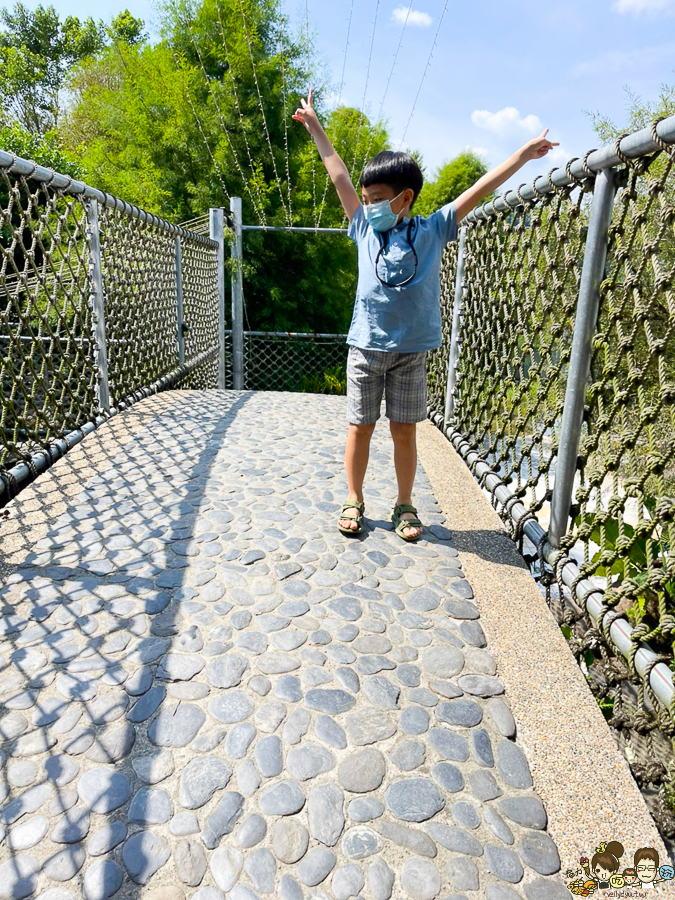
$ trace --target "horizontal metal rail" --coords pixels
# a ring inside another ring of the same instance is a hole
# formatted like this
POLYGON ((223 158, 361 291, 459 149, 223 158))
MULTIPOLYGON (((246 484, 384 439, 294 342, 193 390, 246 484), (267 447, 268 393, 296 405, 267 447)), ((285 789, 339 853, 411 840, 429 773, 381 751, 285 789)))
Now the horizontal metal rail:
POLYGON ((127 409, 139 401, 168 388, 178 380, 216 356, 218 352, 218 346, 205 351, 185 365, 178 367, 152 384, 137 391, 113 407, 107 409, 105 415, 101 415, 61 438, 56 439, 47 449, 37 452, 31 457, 30 466, 23 462, 0 474, 0 508, 13 498, 12 487, 22 488, 30 483, 88 435, 121 411, 127 409))
POLYGON ((197 242, 209 247, 217 247, 216 243, 206 236, 198 235, 105 192, 93 188, 85 183, 61 174, 28 160, 18 157, 13 153, 0 150, 0 168, 47 185, 51 188, 73 196, 96 200, 105 207, 115 209, 131 217, 175 235, 179 234, 191 238, 197 242))
MULTIPOLYGON (((304 333, 284 332, 256 331, 243 331, 244 336, 284 337, 317 338, 329 338, 338 339, 336 338, 346 339, 347 334, 335 334, 308 332, 304 333)), ((232 334, 232 329, 226 329, 224 334, 232 334)))
MULTIPOLYGON (((540 548, 542 557, 550 566, 555 566, 560 551, 550 546, 546 539, 546 533, 500 477, 480 456, 464 437, 450 426, 445 427, 440 412, 434 412, 430 417, 450 441, 469 467, 501 504, 507 507, 511 518, 517 526, 523 521, 522 530, 535 547, 540 548)), ((615 617, 615 612, 604 607, 600 599, 604 592, 592 584, 589 579, 583 579, 576 584, 576 594, 591 618, 601 630, 604 616, 611 612, 612 620, 608 632, 614 646, 628 661, 633 648, 632 634, 634 629, 624 617, 615 617)), ((672 671, 663 663, 659 662, 650 669, 649 682, 657 698, 669 710, 675 694, 672 671)), ((637 671, 643 678, 658 655, 645 643, 639 643, 634 662, 637 671)), ((572 588, 579 574, 579 568, 570 560, 560 570, 565 585, 572 588)))
POLYGON ((242 231, 281 232, 312 233, 322 233, 347 234, 349 230, 340 228, 318 227, 281 226, 280 226, 242 225, 242 231))
MULTIPOLYGON (((481 221, 508 209, 512 209, 522 204, 522 199, 529 200, 553 192, 554 187, 562 187, 587 177, 586 167, 596 173, 603 169, 619 166, 622 161, 612 144, 590 152, 584 159, 577 159, 569 164, 570 178, 565 167, 554 169, 546 176, 541 176, 519 190, 511 190, 491 201, 485 203, 471 211, 465 218, 464 222, 474 222, 481 221)), ((621 155, 631 159, 641 157, 657 151, 660 147, 654 142, 650 126, 623 138, 619 144, 621 155)), ((660 120, 655 127, 656 134, 664 142, 670 144, 675 143, 675 115, 660 120)))

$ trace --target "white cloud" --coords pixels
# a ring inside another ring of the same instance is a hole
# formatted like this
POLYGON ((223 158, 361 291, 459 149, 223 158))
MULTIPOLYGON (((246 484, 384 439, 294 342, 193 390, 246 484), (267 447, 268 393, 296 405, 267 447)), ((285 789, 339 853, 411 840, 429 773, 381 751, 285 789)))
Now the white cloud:
POLYGON ((571 155, 564 147, 561 146, 552 148, 545 157, 542 158, 545 162, 549 164, 549 168, 556 166, 562 166, 566 164, 571 157, 571 155))
POLYGON ((462 148, 461 152, 468 152, 473 153, 485 159, 489 158, 490 152, 487 148, 479 146, 474 146, 467 144, 462 148))
POLYGON ((519 130, 534 134, 543 130, 542 124, 538 116, 532 114, 521 118, 519 111, 513 107, 506 107, 495 113, 485 110, 475 110, 471 116, 471 121, 476 126, 493 132, 500 136, 504 136, 519 130))
POLYGON ((428 27, 432 25, 432 17, 427 13, 417 10, 408 9, 406 6, 398 6, 392 12, 392 22, 404 25, 406 24, 418 27, 428 27))
POLYGON ((675 44, 672 43, 660 46, 650 46, 628 51, 606 51, 594 59, 576 64, 571 71, 572 77, 586 76, 614 72, 624 72, 628 70, 639 70, 660 65, 664 61, 668 61, 675 53, 675 44))
POLYGON ((664 10, 675 9, 675 0, 615 0, 614 9, 621 14, 633 14, 638 15, 642 13, 659 12, 664 10))

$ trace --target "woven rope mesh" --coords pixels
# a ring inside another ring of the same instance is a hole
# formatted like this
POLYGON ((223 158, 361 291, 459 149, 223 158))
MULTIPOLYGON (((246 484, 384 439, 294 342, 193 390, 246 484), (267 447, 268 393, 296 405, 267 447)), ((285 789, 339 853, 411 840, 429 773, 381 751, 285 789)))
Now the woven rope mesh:
MULTIPOLYGON (((594 337, 571 519, 561 546, 561 564, 568 555, 581 569, 572 591, 562 585, 559 568, 545 579, 547 597, 640 785, 648 787, 647 800, 663 834, 675 837, 675 710, 666 710, 650 688, 649 671, 658 660, 675 667, 675 148, 663 146, 655 156, 631 161, 620 168, 608 240, 608 258, 600 295, 600 313, 594 337), (582 578, 591 578, 611 615, 601 631, 589 617, 575 588, 582 578), (633 627, 633 651, 628 661, 614 646, 607 631, 612 617, 626 617, 633 627), (646 642, 658 655, 641 677, 634 664, 639 642, 646 642)), ((588 200, 594 178, 520 204, 515 210, 472 220, 467 229, 463 307, 453 427, 473 446, 546 529, 557 453, 589 211, 588 200)), ((443 386, 438 384, 450 352, 444 346, 429 385, 430 408, 443 414, 443 386)), ((449 265, 443 272, 443 326, 449 330, 452 315, 449 265)))
POLYGON ((470 441, 510 487, 534 512, 544 505, 550 489, 550 470, 556 456, 585 234, 584 190, 577 187, 558 189, 535 201, 468 226, 464 276, 462 340, 458 363, 458 377, 454 427, 470 441))
POLYGON ((184 337, 186 365, 191 369, 178 383, 179 387, 195 389, 213 388, 217 387, 218 361, 218 306, 217 255, 215 245, 186 236, 181 239, 182 251, 183 314, 187 329, 184 337), (197 359, 203 360, 197 365, 190 366, 197 359))
MULTIPOLYGON (((609 236, 607 275, 602 285, 599 321, 594 340, 586 419, 580 450, 580 465, 574 521, 561 546, 579 557, 582 576, 590 577, 605 589, 604 604, 625 614, 634 626, 634 645, 644 640, 673 667, 675 632, 675 148, 669 147, 642 173, 640 165, 629 168, 627 185, 617 194, 609 236)), ((662 781, 673 766, 674 714, 663 709, 635 669, 634 656, 626 666, 626 677, 638 686, 634 703, 617 682, 607 694, 614 703, 614 723, 623 729, 634 756, 639 781, 662 781)), ((664 809, 660 817, 665 831, 675 835, 675 818, 664 809)))
POLYGON ((429 351, 427 357, 427 392, 429 408, 443 413, 445 408, 448 363, 452 325, 454 292, 455 286, 457 259, 457 243, 453 242, 447 246, 442 259, 441 278, 441 295, 442 345, 437 349, 429 351))
POLYGON ((82 201, 45 185, 0 169, 0 204, 2 211, 0 242, 0 375, 2 382, 0 421, 0 473, 22 461, 29 463, 33 454, 92 417, 96 408, 96 373, 89 302, 90 284, 86 237, 86 214, 82 201))
MULTIPOLYGON (((10 470, 23 461, 35 475, 34 454, 98 417, 99 363, 91 310, 94 291, 91 248, 95 245, 86 220, 89 201, 53 186, 56 176, 46 183, 33 169, 33 176, 22 176, 0 167, 0 199, 2 218, 0 237, 0 374, 2 382, 0 417, 0 476, 9 484, 11 496, 18 490, 10 470)), ((99 206, 101 268, 111 407, 153 389, 174 386, 207 388, 217 385, 218 321, 217 243, 202 235, 181 234, 184 321, 189 325, 185 340, 185 372, 179 371, 175 227, 159 220, 121 212, 112 204, 99 206)))
MULTIPOLYGON (((345 340, 347 335, 316 336, 311 334, 285 335, 244 332, 244 383, 247 390, 305 391, 324 392, 327 384, 335 384, 339 381, 344 382, 348 350, 345 340)), ((343 392, 336 388, 335 393, 343 392)))
POLYGON ((100 211, 101 249, 109 378, 111 403, 115 405, 178 366, 178 353, 176 312, 175 237, 163 228, 142 222, 115 209, 107 208, 100 211))

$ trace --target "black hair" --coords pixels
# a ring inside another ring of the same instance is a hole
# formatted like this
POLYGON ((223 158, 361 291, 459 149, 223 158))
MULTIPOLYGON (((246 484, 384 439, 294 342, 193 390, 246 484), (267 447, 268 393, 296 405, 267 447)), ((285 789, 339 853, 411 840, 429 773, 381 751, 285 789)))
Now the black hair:
POLYGON ((408 153, 385 150, 379 153, 366 163, 359 180, 360 187, 369 187, 375 184, 384 184, 399 191, 409 188, 413 190, 414 195, 411 207, 415 202, 423 186, 424 178, 420 167, 415 159, 408 153))

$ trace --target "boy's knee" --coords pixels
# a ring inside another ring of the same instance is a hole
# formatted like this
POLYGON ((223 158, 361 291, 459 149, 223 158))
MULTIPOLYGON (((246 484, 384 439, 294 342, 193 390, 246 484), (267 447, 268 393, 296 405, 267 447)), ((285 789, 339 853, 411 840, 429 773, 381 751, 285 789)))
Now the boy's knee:
POLYGON ((415 434, 417 423, 403 423, 392 420, 390 420, 390 429, 393 434, 404 436, 410 436, 415 434))
POLYGON ((358 436, 364 436, 371 435, 375 428, 376 423, 357 424, 351 423, 349 425, 349 430, 356 434, 358 436))

